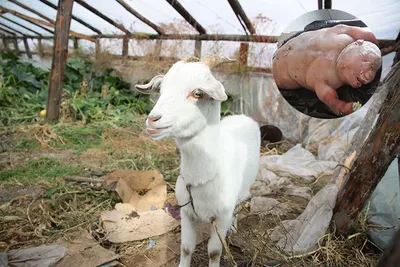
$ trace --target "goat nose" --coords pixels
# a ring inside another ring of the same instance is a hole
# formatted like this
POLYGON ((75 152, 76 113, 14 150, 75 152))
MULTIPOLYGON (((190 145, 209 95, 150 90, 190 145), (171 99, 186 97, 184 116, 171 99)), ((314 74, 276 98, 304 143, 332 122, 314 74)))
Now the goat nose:
POLYGON ((153 123, 161 119, 161 115, 150 115, 148 118, 149 123, 153 123))

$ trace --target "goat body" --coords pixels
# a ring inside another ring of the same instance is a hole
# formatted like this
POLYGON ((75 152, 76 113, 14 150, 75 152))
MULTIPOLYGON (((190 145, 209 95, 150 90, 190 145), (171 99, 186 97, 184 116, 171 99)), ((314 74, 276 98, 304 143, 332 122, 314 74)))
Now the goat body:
MULTIPOLYGON (((176 63, 164 77, 160 75, 154 78, 147 85, 135 86, 143 93, 155 88, 161 88, 161 96, 146 121, 149 133, 156 139, 174 137, 180 153, 181 160, 180 167, 181 173, 176 184, 176 197, 181 209, 181 253, 179 267, 189 267, 196 244, 196 227, 199 222, 215 222, 223 239, 228 231, 235 222, 234 211, 237 205, 250 197, 250 187, 255 180, 258 172, 260 156, 260 131, 258 123, 244 115, 233 115, 220 120, 220 102, 226 100, 224 88, 211 74, 209 68, 211 60, 205 62, 176 63)), ((210 238, 208 242, 209 266, 216 267, 220 266, 220 259, 222 252, 222 245, 217 234, 216 229, 212 228, 210 238)))

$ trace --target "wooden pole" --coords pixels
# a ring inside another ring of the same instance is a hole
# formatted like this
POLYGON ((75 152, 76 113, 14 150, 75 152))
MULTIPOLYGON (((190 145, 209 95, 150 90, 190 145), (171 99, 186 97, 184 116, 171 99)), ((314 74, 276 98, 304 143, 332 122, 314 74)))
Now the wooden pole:
POLYGON ((18 44, 17 39, 13 39, 13 41, 14 49, 17 55, 19 56, 21 54, 18 44))
POLYGON ((16 24, 14 25, 18 25, 18 26, 23 28, 38 35, 39 36, 43 36, 38 32, 33 30, 23 25, 8 18, 2 15, 0 15, 1 18, 6 20, 10 22, 16 24))
POLYGON ((196 40, 195 43, 195 47, 194 56, 200 58, 201 58, 201 52, 202 46, 202 42, 198 40, 196 40))
POLYGON ((96 59, 98 58, 101 52, 101 48, 100 41, 99 39, 96 39, 95 44, 95 55, 96 59))
POLYGON ((2 39, 5 50, 9 50, 9 44, 7 39, 3 38, 2 39))
POLYGON ((44 53, 43 52, 42 41, 41 43, 42 39, 40 38, 38 38, 37 42, 38 40, 38 52, 40 57, 43 57, 44 53))
POLYGON ((239 56, 239 60, 240 68, 246 68, 248 64, 248 60, 249 44, 247 43, 241 43, 240 45, 239 56))
POLYGON ((122 56, 126 57, 127 55, 128 57, 129 44, 129 40, 128 38, 124 38, 123 41, 122 52, 122 56))
POLYGON ((242 20, 245 25, 245 27, 243 27, 245 31, 246 33, 246 27, 250 34, 255 34, 256 32, 251 22, 247 16, 238 0, 228 0, 228 2, 237 17, 239 21, 242 25, 243 26, 242 22, 242 20))
MULTIPOLYGON (((93 26, 81 19, 73 15, 72 14, 72 19, 73 19, 78 22, 95 32, 99 34, 102 34, 102 32, 93 26)), ((52 7, 52 8, 57 10, 57 6, 50 2, 46 0, 38 0, 40 1, 48 6, 52 7)))
POLYGON ((323 8, 322 5, 322 0, 318 0, 318 9, 322 9, 323 8))
POLYGON ((332 9, 332 1, 330 0, 325 0, 324 3, 324 9, 332 9))
POLYGON ((122 31, 127 34, 130 33, 123 25, 116 22, 111 19, 103 14, 101 12, 94 8, 92 6, 81 0, 75 0, 75 2, 76 2, 90 11, 96 15, 100 17, 109 23, 122 31))
POLYGON ((156 40, 155 51, 154 49, 154 54, 156 58, 160 58, 161 54, 162 44, 162 40, 156 40))
POLYGON ((205 28, 201 26, 187 10, 180 4, 178 0, 165 0, 187 21, 187 22, 191 25, 201 34, 205 34, 206 32, 205 28))
POLYGON ((144 23, 146 24, 155 30, 158 34, 162 34, 164 33, 162 29, 155 24, 150 21, 135 10, 123 0, 115 0, 121 5, 129 12, 144 23))
POLYGON ((32 55, 30 50, 27 38, 24 38, 23 40, 25 48, 25 51, 29 59, 32 59, 32 55))
POLYGON ((339 234, 346 235, 350 226, 357 216, 383 176, 391 163, 400 152, 400 62, 392 68, 392 74, 386 82, 391 91, 388 94, 382 106, 381 112, 377 121, 374 127, 360 150, 359 156, 355 159, 350 171, 343 179, 337 198, 336 205, 333 211, 333 220, 337 229, 339 234))
POLYGON ((55 121, 59 119, 60 111, 60 107, 63 89, 64 72, 68 54, 68 45, 69 39, 68 35, 71 22, 71 17, 74 0, 59 0, 57 15, 55 26, 54 48, 53 53, 53 57, 50 75, 48 99, 46 116, 46 120, 49 122, 55 121))
POLYGON ((21 3, 16 0, 7 0, 19 6, 24 9, 25 9, 34 14, 35 14, 40 17, 48 21, 53 24, 54 24, 54 21, 48 17, 33 9, 28 6, 25 5, 21 3))
MULTIPOLYGON (((50 27, 54 28, 55 27, 54 23, 48 22, 38 19, 22 14, 16 11, 5 8, 1 6, 0 5, 0 10, 3 10, 21 18, 22 18, 31 22, 33 22, 44 25, 50 27)), ((69 33, 70 34, 76 37, 88 40, 93 42, 95 41, 94 38, 78 33, 75 32, 70 30, 69 33)))
POLYGON ((78 39, 79 38, 73 37, 73 45, 75 50, 77 50, 79 48, 78 39))

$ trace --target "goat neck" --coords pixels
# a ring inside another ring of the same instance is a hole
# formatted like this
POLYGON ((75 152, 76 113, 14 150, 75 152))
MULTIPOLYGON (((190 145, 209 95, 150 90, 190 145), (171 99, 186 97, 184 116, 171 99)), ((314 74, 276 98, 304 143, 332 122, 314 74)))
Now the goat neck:
POLYGON ((180 152, 181 162, 180 166, 181 170, 181 174, 183 177, 185 182, 194 186, 204 185, 214 179, 219 173, 219 169, 221 158, 220 153, 222 144, 221 141, 220 123, 215 123, 217 124, 208 125, 199 133, 189 138, 177 138, 176 142, 180 152))

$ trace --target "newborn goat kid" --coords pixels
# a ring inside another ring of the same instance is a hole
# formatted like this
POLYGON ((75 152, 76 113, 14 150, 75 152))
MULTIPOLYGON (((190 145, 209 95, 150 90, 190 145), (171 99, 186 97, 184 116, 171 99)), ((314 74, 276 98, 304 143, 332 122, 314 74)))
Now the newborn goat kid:
MULTIPOLYGON (((181 246, 180 267, 189 267, 196 244, 196 227, 199 222, 215 222, 224 239, 232 224, 236 222, 234 215, 235 207, 250 196, 250 187, 257 175, 259 164, 260 131, 257 122, 244 115, 238 115, 226 117, 221 122, 220 115, 221 102, 228 99, 223 85, 212 76, 211 69, 215 66, 233 61, 226 58, 209 57, 201 60, 192 56, 174 64, 166 75, 157 75, 147 84, 134 86, 143 93, 149 93, 160 90, 160 97, 146 120, 147 131, 154 140, 174 137, 181 156, 180 173, 176 186, 176 197, 181 209, 181 246)), ((208 242, 209 266, 216 267, 220 265, 220 259, 222 252, 222 245, 214 228, 212 228, 210 238, 208 242)))

